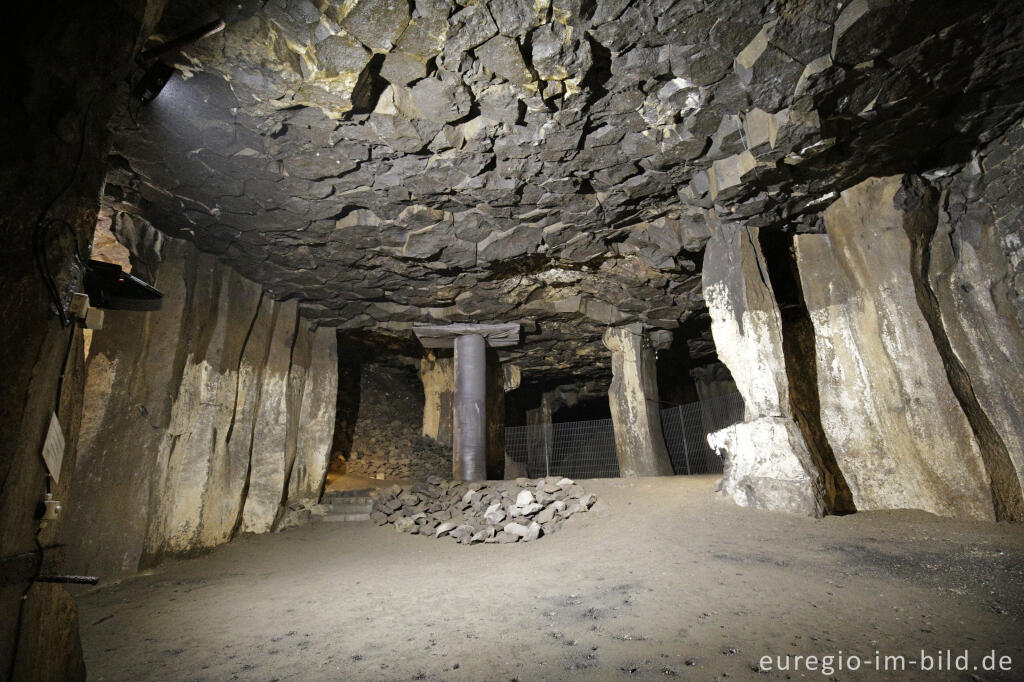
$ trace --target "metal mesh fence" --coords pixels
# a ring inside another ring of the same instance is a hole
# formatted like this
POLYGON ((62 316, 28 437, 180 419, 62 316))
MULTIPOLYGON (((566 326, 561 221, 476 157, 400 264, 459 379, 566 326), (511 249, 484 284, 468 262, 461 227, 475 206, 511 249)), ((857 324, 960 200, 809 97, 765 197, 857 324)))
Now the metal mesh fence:
MULTIPOLYGON (((618 477, 619 470, 611 418, 596 420, 510 427, 505 430, 506 453, 511 460, 524 465, 528 477, 561 476, 577 478, 618 477)), ((722 472, 722 462, 706 443, 706 434, 743 418, 743 402, 738 393, 701 402, 667 408, 660 412, 665 441, 675 473, 683 475, 722 472)))
POLYGON ((619 470, 615 447, 612 419, 597 420, 511 427, 505 429, 506 453, 512 460, 526 465, 527 477, 558 476, 576 478, 619 477, 619 470))
POLYGON ((742 397, 737 393, 693 403, 666 408, 661 411, 661 419, 664 437, 674 471, 677 475, 722 473, 722 461, 707 443, 707 434, 743 419, 744 406, 742 397))

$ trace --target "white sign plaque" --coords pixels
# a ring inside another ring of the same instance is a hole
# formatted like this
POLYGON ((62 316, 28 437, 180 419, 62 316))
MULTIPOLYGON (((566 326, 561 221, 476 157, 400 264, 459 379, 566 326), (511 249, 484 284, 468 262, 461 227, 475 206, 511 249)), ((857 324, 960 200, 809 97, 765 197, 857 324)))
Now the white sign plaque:
POLYGON ((59 483, 59 479, 65 446, 65 442, 59 421, 55 413, 52 413, 43 449, 43 457, 50 474, 54 481, 59 483))

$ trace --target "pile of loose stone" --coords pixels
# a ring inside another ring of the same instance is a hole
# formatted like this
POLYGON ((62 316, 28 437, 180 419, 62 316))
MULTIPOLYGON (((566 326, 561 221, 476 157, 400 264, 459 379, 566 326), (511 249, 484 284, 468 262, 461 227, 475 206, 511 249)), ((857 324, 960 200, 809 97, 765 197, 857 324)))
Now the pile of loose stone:
POLYGON ((417 435, 409 438, 392 437, 387 442, 383 439, 360 443, 360 449, 353 451, 346 464, 346 472, 362 474, 376 479, 424 480, 430 477, 438 477, 451 470, 452 454, 448 447, 430 438, 417 435))
POLYGON ((554 477, 535 479, 520 478, 507 481, 455 482, 434 476, 405 488, 396 485, 377 494, 371 519, 379 525, 393 524, 397 531, 438 538, 447 536, 462 544, 528 542, 557 531, 565 521, 578 513, 587 512, 597 498, 570 479, 554 477))

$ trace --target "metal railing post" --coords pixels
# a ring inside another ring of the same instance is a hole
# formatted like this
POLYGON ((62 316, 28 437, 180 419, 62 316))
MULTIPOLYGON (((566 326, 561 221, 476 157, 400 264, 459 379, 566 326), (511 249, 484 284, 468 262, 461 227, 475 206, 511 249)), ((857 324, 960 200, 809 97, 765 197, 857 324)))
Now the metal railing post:
POLYGON ((679 405, 678 408, 680 424, 680 429, 684 450, 684 458, 686 466, 687 475, 691 475, 691 470, 689 458, 687 436, 684 418, 683 417, 683 412, 682 405, 679 405))
POLYGON ((550 477, 550 457, 553 446, 553 424, 547 423, 544 430, 545 442, 544 452, 545 456, 545 476, 550 477))

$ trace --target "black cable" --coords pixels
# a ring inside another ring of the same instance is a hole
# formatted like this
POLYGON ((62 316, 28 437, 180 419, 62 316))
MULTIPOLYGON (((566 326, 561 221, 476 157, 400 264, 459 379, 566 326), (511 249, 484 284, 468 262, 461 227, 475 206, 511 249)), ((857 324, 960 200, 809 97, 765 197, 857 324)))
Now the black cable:
MULTIPOLYGON (((96 98, 95 96, 86 106, 79 125, 79 151, 71 175, 67 182, 57 195, 44 207, 36 221, 33 236, 33 249, 37 269, 44 282, 53 304, 61 321, 62 327, 66 327, 70 321, 65 311, 56 280, 51 271, 49 262, 45 252, 45 245, 43 241, 46 216, 73 186, 77 179, 84 158, 86 138, 86 128, 88 117, 96 98)), ((81 257, 81 248, 72 226, 68 223, 66 228, 70 231, 77 252, 81 257)))
POLYGON ((56 397, 54 407, 54 414, 58 414, 60 409, 60 403, 64 384, 65 376, 68 370, 68 362, 75 339, 77 328, 73 325, 70 331, 67 345, 65 351, 62 365, 57 387, 56 397))

